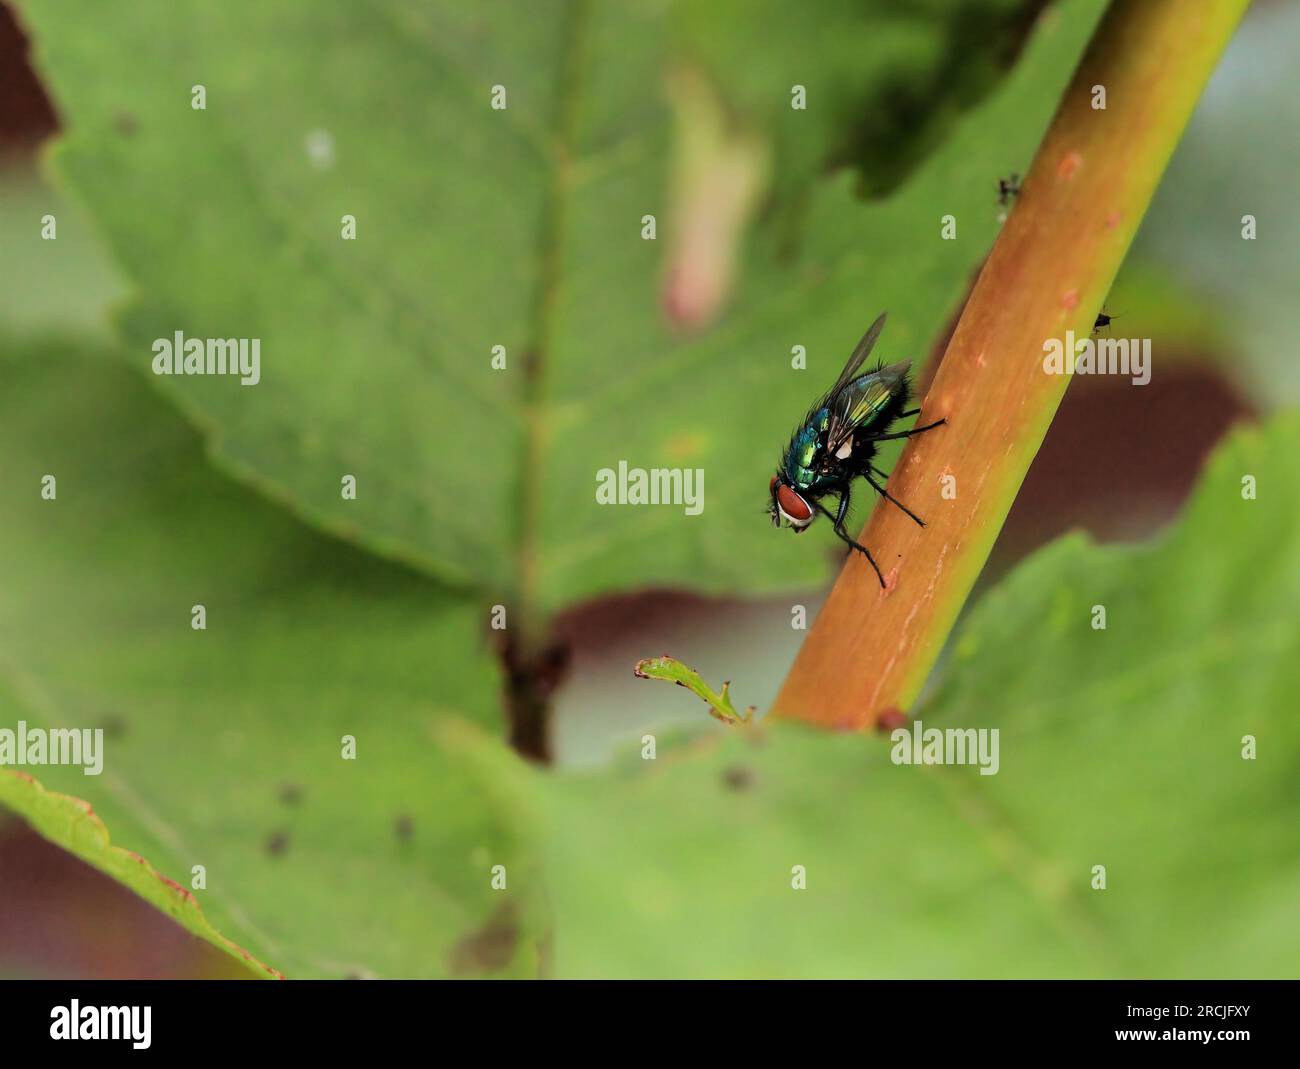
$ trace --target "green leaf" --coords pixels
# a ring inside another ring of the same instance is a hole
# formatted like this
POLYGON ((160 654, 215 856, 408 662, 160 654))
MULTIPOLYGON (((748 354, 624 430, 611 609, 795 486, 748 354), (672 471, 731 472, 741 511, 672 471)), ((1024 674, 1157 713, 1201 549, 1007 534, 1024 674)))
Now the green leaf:
MULTIPOLYGON (((156 871, 145 858, 111 844, 107 827, 84 800, 48 791, 31 775, 0 767, 0 802, 23 814, 34 830, 120 882, 187 929, 240 960, 255 974, 263 978, 281 977, 277 971, 256 960, 250 953, 226 938, 209 923, 194 894, 156 871)), ((0 810, 0 825, 6 815, 0 810)))
POLYGON ((1031 558, 980 602, 960 631, 942 684, 917 714, 923 727, 999 729, 999 769, 989 776, 970 766, 893 764, 889 738, 816 734, 790 725, 724 737, 596 774, 527 778, 550 829, 546 868, 557 913, 557 973, 564 976, 1289 976, 1300 953, 1300 866, 1294 833, 1300 808, 1300 724, 1292 708, 1300 680, 1300 635, 1293 622, 1300 596, 1300 503, 1291 491, 1299 476, 1300 420, 1294 414, 1267 429, 1238 432, 1216 456, 1177 528, 1150 547, 1099 547, 1070 536, 1031 558), (806 890, 791 888, 795 865, 806 867, 806 890), (1106 866, 1106 889, 1091 888, 1097 865, 1106 866), (1106 628, 1093 629, 1094 606, 1105 606, 1106 628), (1257 758, 1243 759, 1244 736, 1255 739, 1257 758), (1258 498, 1243 496, 1244 477, 1256 479, 1258 498))
MULTIPOLYGON (((7 503, 0 552, 0 727, 104 728, 104 772, 96 777, 76 767, 18 767, 53 790, 88 800, 119 845, 144 856, 167 879, 191 888, 194 865, 204 865, 207 888, 193 890, 202 914, 178 890, 166 903, 148 869, 124 881, 192 930, 222 946, 230 938, 289 976, 536 974, 535 924, 514 814, 461 772, 438 738, 459 721, 500 735, 499 680, 484 638, 486 610, 453 598, 430 581, 309 530, 203 465, 199 438, 120 365, 48 352, 1 365, 0 496, 7 503), (491 868, 507 865, 508 891, 491 889, 491 868), (55 475, 56 498, 42 499, 42 478, 55 475), (206 609, 206 630, 191 627, 195 604, 206 609), (356 739, 356 760, 343 760, 343 737, 356 739)), ((120 879, 129 864, 77 805, 6 778, 3 798, 50 838, 120 879)))
POLYGON ((734 113, 771 133, 778 151, 776 183, 783 193, 797 197, 829 163, 852 163, 871 192, 886 190, 941 142, 959 116, 995 86, 1021 47, 1042 5, 1015 0, 917 0, 905 5, 875 2, 790 5, 780 0, 718 0, 676 4, 677 43, 718 80, 734 113), (791 91, 797 85, 805 90, 807 109, 792 116, 791 91))
POLYGON ((825 579, 828 560, 773 532, 757 515, 776 452, 810 399, 828 384, 867 322, 888 308, 887 357, 922 357, 942 330, 997 230, 996 179, 1027 163, 1101 4, 1076 0, 1045 15, 1014 72, 959 122, 958 108, 988 92, 1018 34, 1010 3, 933 4, 905 18, 884 2, 849 20, 793 19, 799 70, 752 63, 743 42, 762 35, 746 13, 696 15, 695 5, 537 4, 523 20, 515 5, 397 4, 332 7, 267 0, 251 10, 182 0, 107 13, 25 3, 38 63, 68 124, 57 167, 90 208, 141 295, 124 320, 128 363, 148 375, 155 338, 260 338, 263 381, 248 388, 226 379, 168 378, 157 383, 206 432, 218 462, 324 528, 458 584, 505 593, 529 619, 583 597, 653 584, 752 593, 825 579), (727 138, 774 143, 778 175, 842 157, 879 188, 923 155, 944 129, 954 133, 889 200, 862 202, 849 171, 834 171, 794 194, 777 181, 774 206, 704 253, 706 277, 725 293, 728 257, 737 255, 732 293, 694 334, 676 329, 663 310, 665 273, 700 269, 689 241, 719 190, 676 175, 670 95, 692 64, 738 126, 710 156, 730 181, 757 183, 758 152, 728 151, 727 138), (702 469, 707 475, 705 511, 603 507, 595 501, 596 472, 619 465, 702 469), (1000 26, 993 53, 972 58, 963 26, 1000 26), (897 127, 916 131, 897 162, 878 158, 897 127), (791 80, 811 85, 810 112, 789 109, 791 80), (339 500, 341 474, 358 477, 357 501, 339 500), (660 218, 660 240, 641 240, 645 214, 660 218), (940 240, 942 215, 958 218, 957 240, 940 240), (339 239, 344 214, 356 216, 357 240, 339 239), (790 368, 794 345, 808 351, 807 372, 790 368), (490 108, 492 86, 507 88, 506 110, 490 108), (507 350, 506 371, 489 366, 495 345, 507 350), (195 84, 206 88, 206 110, 190 108, 195 84), (719 25, 743 47, 716 46, 719 25))

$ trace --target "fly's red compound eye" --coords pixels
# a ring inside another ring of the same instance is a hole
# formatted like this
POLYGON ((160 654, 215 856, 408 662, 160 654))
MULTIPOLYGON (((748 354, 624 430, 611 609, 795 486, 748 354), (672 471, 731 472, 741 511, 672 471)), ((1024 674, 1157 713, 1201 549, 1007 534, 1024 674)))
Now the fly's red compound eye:
POLYGON ((777 501, 782 512, 795 524, 804 525, 811 521, 813 513, 811 508, 803 498, 788 486, 781 484, 777 490, 777 501))
POLYGON ((771 492, 775 487, 779 478, 774 474, 771 478, 769 485, 769 492, 771 492))

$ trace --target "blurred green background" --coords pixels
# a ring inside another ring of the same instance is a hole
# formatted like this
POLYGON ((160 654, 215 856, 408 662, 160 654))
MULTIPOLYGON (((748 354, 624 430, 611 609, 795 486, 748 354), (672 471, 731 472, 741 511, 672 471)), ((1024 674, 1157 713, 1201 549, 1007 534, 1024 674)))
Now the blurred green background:
MULTIPOLYGON (((804 635, 790 628, 792 604, 815 612, 841 556, 825 530, 796 541, 772 532, 762 511, 767 476, 793 424, 875 313, 890 310, 884 355, 924 362, 941 347, 999 224, 996 179, 1024 170, 1102 4, 1001 2, 694 5, 664 1, 621 5, 379 5, 309 12, 298 5, 149 4, 94 18, 35 3, 0 6, 0 373, 5 456, 0 727, 20 718, 109 729, 109 771, 35 770, 45 785, 89 799, 114 839, 176 881, 207 865, 202 910, 223 934, 288 975, 1295 975, 1300 936, 1288 909, 1298 887, 1294 596, 1300 589, 1295 470, 1298 95, 1292 70, 1300 23, 1294 4, 1256 3, 1206 92, 1109 300, 1120 333, 1153 339, 1153 382, 1074 381, 920 712, 926 721, 1002 726, 1005 770, 996 777, 904 777, 880 742, 776 733, 763 748, 729 738, 683 693, 632 679, 634 661, 667 651, 765 709, 804 635), (507 690, 487 618, 495 603, 564 646, 569 665, 553 702, 550 772, 527 768, 505 749, 507 690), (149 376, 149 340, 175 331, 263 338, 262 385, 149 376), (620 461, 705 468, 706 513, 592 507, 594 470, 620 461), (1097 601, 1113 616, 1105 646, 1085 626, 1097 601), (57 513, 33 491, 45 471, 59 472, 57 513), (633 755, 648 731, 666 755, 650 771, 633 755), (1232 442, 1207 476, 1207 460, 1237 424, 1266 426, 1232 442), (1242 733, 1269 740, 1257 765, 1239 760, 1242 733), (1240 473, 1258 474, 1262 499, 1241 511, 1240 473), (188 630, 190 604, 204 602, 213 621, 201 636, 188 630), (336 760, 342 733, 361 740, 355 767, 336 760), (1115 881, 1100 899, 1086 885, 1099 862, 1115 881), (958 214, 959 241, 936 240, 943 213, 958 214), (809 891, 788 890, 793 863, 809 865, 809 891), (342 472, 358 475, 358 501, 338 497, 342 472), (358 241, 338 240, 341 214, 357 216, 358 241), (792 84, 807 86, 809 111, 790 111, 792 84), (496 863, 512 873, 504 896, 488 884, 496 863), (1259 219, 1257 241, 1240 241, 1244 213, 1259 219), (789 369, 794 344, 807 347, 809 371, 789 369), (487 363, 496 343, 510 354, 504 375, 487 363), (39 238, 44 214, 58 217, 57 242, 39 238), (657 215, 657 241, 639 238, 644 213, 657 215), (487 106, 494 84, 510 93, 504 113, 487 106)), ((0 809, 0 976, 247 976, 245 967, 0 809)), ((75 818, 55 814, 54 837, 75 835, 75 818)))

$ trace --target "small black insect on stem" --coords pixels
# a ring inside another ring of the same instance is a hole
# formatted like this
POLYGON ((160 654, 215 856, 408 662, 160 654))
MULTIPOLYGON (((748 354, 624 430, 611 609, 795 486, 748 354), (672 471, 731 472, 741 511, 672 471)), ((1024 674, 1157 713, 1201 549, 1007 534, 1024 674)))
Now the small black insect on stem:
POLYGON ((998 182, 998 200, 1001 207, 1006 207, 1010 199, 1018 195, 1020 191, 1020 177, 1018 173, 1013 173, 1007 178, 1000 178, 998 182))
POLYGON ((1094 336, 1104 328, 1109 327, 1113 320, 1120 317, 1119 315, 1113 315, 1106 313, 1104 309, 1098 313, 1094 324, 1093 331, 1094 336))

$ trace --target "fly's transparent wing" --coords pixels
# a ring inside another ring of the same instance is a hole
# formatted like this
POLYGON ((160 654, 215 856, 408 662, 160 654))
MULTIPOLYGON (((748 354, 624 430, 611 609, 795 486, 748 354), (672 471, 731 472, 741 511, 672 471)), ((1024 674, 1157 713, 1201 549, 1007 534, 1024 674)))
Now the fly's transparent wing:
POLYGON ((852 381, 869 355, 883 330, 887 315, 883 312, 868 329, 858 343, 838 378, 827 394, 828 399, 834 395, 852 381))
POLYGON ((826 453, 833 458, 851 437, 854 431, 880 413, 904 385, 910 365, 910 360, 885 367, 851 381, 829 398, 830 417, 826 453))

